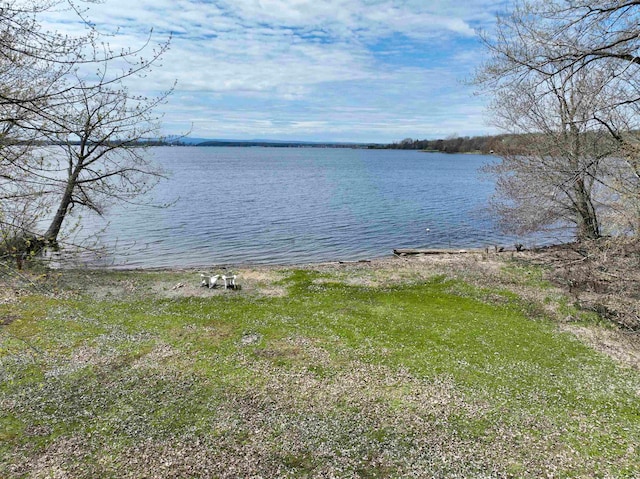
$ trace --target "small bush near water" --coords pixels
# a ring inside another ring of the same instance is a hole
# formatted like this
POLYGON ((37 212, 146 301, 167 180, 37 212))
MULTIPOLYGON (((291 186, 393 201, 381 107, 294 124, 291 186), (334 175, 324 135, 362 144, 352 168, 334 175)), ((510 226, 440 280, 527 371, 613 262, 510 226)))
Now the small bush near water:
POLYGON ((38 237, 32 234, 24 233, 20 234, 12 234, 8 235, 0 234, 0 261, 6 262, 14 260, 17 269, 22 269, 24 260, 32 258, 43 250, 47 243, 44 239, 38 237))
MULTIPOLYGON (((0 477, 144 478, 249 477, 638 477, 640 466, 640 372, 591 349, 547 319, 534 315, 518 296, 502 290, 478 287, 447 275, 437 275, 420 265, 406 269, 395 264, 385 270, 364 264, 360 270, 339 267, 241 272, 243 291, 198 289, 196 273, 80 272, 55 273, 21 284, 6 282, 0 306, 0 477)), ((509 281, 531 282, 531 276, 517 268, 508 268, 509 281)))

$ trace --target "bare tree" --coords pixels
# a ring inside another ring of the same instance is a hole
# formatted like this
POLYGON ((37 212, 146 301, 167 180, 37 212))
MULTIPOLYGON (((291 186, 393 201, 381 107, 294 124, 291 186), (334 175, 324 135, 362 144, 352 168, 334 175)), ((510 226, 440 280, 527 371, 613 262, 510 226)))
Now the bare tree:
POLYGON ((49 242, 56 242, 66 215, 75 207, 84 207, 102 215, 106 206, 118 201, 129 202, 150 190, 161 176, 161 171, 149 161, 144 142, 150 138, 157 137, 160 117, 155 113, 155 107, 166 99, 169 92, 152 99, 132 96, 125 87, 116 90, 110 87, 99 86, 92 89, 83 89, 81 98, 67 104, 63 110, 64 114, 53 132, 52 139, 56 144, 54 158, 57 174, 49 177, 47 181, 58 186, 57 207, 44 237, 49 242))
POLYGON ((517 152, 503 149, 502 163, 490 169, 498 176, 498 192, 502 197, 495 202, 507 223, 529 230, 561 220, 574 222, 579 239, 596 238, 602 233, 602 216, 615 209, 637 222, 640 187, 637 151, 640 90, 636 73, 640 28, 637 21, 640 2, 569 0, 517 1, 510 13, 499 17, 495 31, 483 34, 482 38, 489 52, 489 61, 478 71, 475 82, 494 96, 492 111, 498 124, 511 132, 529 134, 527 143, 518 145, 517 152))
POLYGON ((607 183, 603 161, 616 151, 618 145, 591 119, 601 102, 602 82, 606 82, 606 76, 597 80, 582 73, 574 75, 568 69, 563 76, 532 76, 497 92, 492 108, 496 119, 505 129, 522 135, 499 148, 500 163, 488 167, 488 171, 497 174, 497 196, 494 203, 505 227, 518 233, 530 232, 567 223, 575 226, 577 239, 597 239, 602 233, 601 215, 607 208, 605 201, 611 188, 607 183))
POLYGON ((34 2, 11 0, 0 6, 0 223, 5 241, 37 232, 45 219, 50 218, 49 226, 39 235, 43 241, 56 242, 68 213, 75 207, 86 207, 101 214, 107 204, 122 200, 127 201, 149 190, 161 174, 148 160, 143 147, 144 141, 159 134, 159 115, 154 113, 156 107, 167 99, 171 89, 151 99, 133 95, 125 85, 148 74, 168 47, 169 40, 152 47, 150 38, 137 49, 112 51, 103 35, 84 18, 84 13, 68 0, 42 0, 34 2), (52 8, 65 8, 86 26, 86 34, 74 38, 43 30, 38 16, 52 8))
MULTIPOLYGON (((68 102, 71 93, 98 85, 120 84, 125 79, 146 74, 168 48, 169 40, 153 45, 151 29, 146 40, 136 48, 113 50, 108 43, 109 35, 101 32, 85 17, 85 11, 81 9, 71 0, 5 0, 0 7, 0 64, 3 68, 0 73, 0 105, 18 105, 28 110, 41 111, 43 100, 54 99, 63 94, 68 102), (70 36, 43 29, 39 16, 51 10, 64 11, 85 27, 84 35, 70 36), (90 75, 79 75, 82 66, 88 71, 98 72, 90 82, 90 75), (111 74, 107 75, 108 68, 117 62, 124 64, 123 69, 111 68, 111 74)), ((80 0, 85 3, 93 3, 101 0, 80 0)))
POLYGON ((519 46, 513 50, 515 60, 529 67, 542 69, 549 64, 560 65, 569 68, 579 64, 583 67, 605 60, 616 60, 623 64, 640 65, 640 0, 523 0, 515 4, 512 14, 501 19, 502 28, 510 24, 518 28, 508 28, 512 34, 516 32, 519 46), (531 38, 535 40, 535 44, 530 43, 531 38))

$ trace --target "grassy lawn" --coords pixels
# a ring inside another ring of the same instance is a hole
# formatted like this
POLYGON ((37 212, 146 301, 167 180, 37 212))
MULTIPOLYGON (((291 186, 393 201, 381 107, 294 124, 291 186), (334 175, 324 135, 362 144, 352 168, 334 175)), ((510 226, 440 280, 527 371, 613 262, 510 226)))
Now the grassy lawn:
MULTIPOLYGON (((95 272, 71 287, 50 279, 21 291, 19 297, 0 305, 0 477, 140 478, 145 477, 636 477, 640 475, 640 372, 591 349, 547 319, 532 314, 530 306, 513 293, 489 290, 444 276, 408 275, 396 281, 381 281, 373 268, 359 284, 339 270, 276 270, 237 291, 200 290, 194 295, 179 284, 198 284, 192 273, 95 272), (158 284, 176 284, 161 293, 158 284)), ((513 268, 506 273, 531 280, 532 274, 513 268)))

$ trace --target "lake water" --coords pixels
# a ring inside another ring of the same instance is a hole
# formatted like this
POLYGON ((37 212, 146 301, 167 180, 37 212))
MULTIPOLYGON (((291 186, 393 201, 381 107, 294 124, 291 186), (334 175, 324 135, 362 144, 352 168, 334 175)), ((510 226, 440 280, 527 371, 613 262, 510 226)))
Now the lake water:
POLYGON ((391 255, 394 248, 467 248, 498 244, 512 246, 516 239, 502 234, 485 210, 495 185, 477 169, 496 158, 477 155, 450 155, 411 151, 303 148, 160 147, 149 150, 153 158, 170 176, 153 191, 153 202, 174 204, 164 209, 136 206, 113 206, 104 219, 86 218, 83 235, 94 233, 109 223, 98 238, 110 251, 99 263, 115 266, 140 267, 185 267, 246 263, 285 264, 339 260, 356 260, 391 255))

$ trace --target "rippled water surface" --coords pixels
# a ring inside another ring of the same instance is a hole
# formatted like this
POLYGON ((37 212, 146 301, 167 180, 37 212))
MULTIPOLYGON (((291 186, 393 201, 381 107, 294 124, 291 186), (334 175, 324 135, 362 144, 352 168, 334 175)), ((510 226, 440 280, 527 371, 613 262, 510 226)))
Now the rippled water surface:
MULTIPOLYGON (((106 219, 109 223, 99 239, 112 251, 104 262, 118 266, 141 267, 178 267, 236 263, 294 263, 339 260, 352 260, 390 255, 395 247, 480 247, 491 244, 513 245, 513 238, 500 234, 492 220, 483 211, 495 186, 477 170, 494 158, 480 155, 450 155, 410 151, 306 148, 247 148, 163 147, 150 149, 150 153, 170 176, 154 190, 153 200, 158 203, 173 202, 172 206, 162 209, 128 205, 110 208, 106 219)), ((83 234, 94 232, 106 225, 104 220, 89 218, 83 234)))

